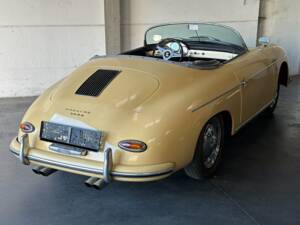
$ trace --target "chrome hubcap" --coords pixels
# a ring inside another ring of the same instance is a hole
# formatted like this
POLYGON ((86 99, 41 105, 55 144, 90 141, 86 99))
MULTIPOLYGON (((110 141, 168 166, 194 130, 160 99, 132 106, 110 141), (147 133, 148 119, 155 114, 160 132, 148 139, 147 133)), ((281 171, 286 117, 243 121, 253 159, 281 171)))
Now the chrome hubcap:
POLYGON ((210 168, 214 165, 216 161, 220 151, 221 139, 221 126, 220 121, 217 119, 206 125, 204 135, 203 147, 204 157, 204 165, 206 168, 210 168))

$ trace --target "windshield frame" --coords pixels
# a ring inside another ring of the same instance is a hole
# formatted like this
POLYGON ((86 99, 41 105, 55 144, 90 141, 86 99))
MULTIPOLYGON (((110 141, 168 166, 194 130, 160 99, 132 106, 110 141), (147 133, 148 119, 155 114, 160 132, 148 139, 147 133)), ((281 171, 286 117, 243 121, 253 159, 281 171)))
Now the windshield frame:
POLYGON ((147 34, 151 29, 163 26, 174 25, 191 24, 208 25, 212 25, 221 27, 226 28, 230 30, 235 33, 239 38, 240 36, 241 42, 243 46, 235 45, 238 47, 244 47, 244 50, 247 51, 248 51, 248 48, 242 36, 238 31, 231 27, 226 25, 215 23, 208 23, 190 22, 180 22, 178 23, 169 23, 159 24, 151 27, 146 30, 144 36, 144 46, 150 45, 154 45, 152 44, 148 44, 146 39, 147 35, 147 34))

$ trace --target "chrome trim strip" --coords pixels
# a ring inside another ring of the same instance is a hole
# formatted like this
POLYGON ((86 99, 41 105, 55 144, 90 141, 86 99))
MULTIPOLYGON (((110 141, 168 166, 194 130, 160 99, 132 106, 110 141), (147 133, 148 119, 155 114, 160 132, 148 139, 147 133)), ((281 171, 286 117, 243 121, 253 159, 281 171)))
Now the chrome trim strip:
POLYGON ((278 63, 276 62, 280 59, 276 60, 277 61, 273 62, 264 68, 259 71, 254 73, 249 76, 247 80, 244 80, 248 82, 249 80, 253 79, 258 76, 265 71, 271 67, 276 63, 278 63))
POLYGON ((261 70, 260 71, 253 74, 246 80, 240 81, 242 82, 238 85, 227 91, 226 91, 218 96, 207 102, 192 109, 192 112, 194 112, 203 107, 213 102, 219 98, 242 86, 245 86, 249 81, 250 80, 254 78, 259 75, 270 67, 277 63, 277 62, 282 60, 287 56, 283 56, 285 57, 280 58, 273 62, 265 68, 261 70))
POLYGON ((86 156, 88 153, 89 152, 85 149, 81 149, 77 147, 69 146, 61 144, 56 143, 52 143, 49 147, 49 150, 51 150, 55 152, 67 155, 84 156, 86 156))
POLYGON ((268 69, 279 61, 283 60, 286 56, 283 57, 276 60, 272 61, 272 63, 267 66, 259 71, 254 73, 251 75, 249 77, 246 81, 248 81, 254 78, 259 75, 263 72, 268 69))
POLYGON ((154 172, 135 173, 131 173, 117 172, 113 172, 112 170, 111 174, 112 176, 127 177, 139 178, 150 177, 160 176, 172 173, 173 171, 173 169, 168 169, 166 170, 154 172))
POLYGON ((211 103, 225 95, 236 90, 241 87, 241 84, 240 84, 236 85, 236 86, 221 94, 209 101, 205 103, 195 107, 192 110, 192 112, 194 112, 207 105, 211 103))
POLYGON ((244 126, 248 123, 254 118, 257 116, 267 108, 274 100, 274 97, 270 102, 263 106, 262 108, 249 118, 247 120, 240 124, 240 126, 235 129, 235 133, 244 126))
MULTIPOLYGON (((40 157, 32 156, 29 155, 27 158, 32 161, 38 162, 60 167, 68 169, 71 169, 83 172, 98 174, 103 175, 103 170, 101 169, 97 169, 86 167, 79 166, 72 164, 68 164, 55 161, 41 158, 40 157)), ((116 172, 112 171, 110 174, 114 177, 137 178, 143 178, 159 176, 160 176, 173 173, 173 169, 169 169, 167 170, 154 172, 136 173, 132 173, 116 172)), ((18 157, 20 155, 12 149, 9 149, 14 155, 18 157)))
POLYGON ((217 64, 216 66, 210 67, 204 67, 196 64, 192 64, 181 62, 173 61, 169 60, 165 60, 161 58, 156 58, 149 56, 128 55, 123 54, 125 55, 119 54, 121 55, 111 56, 102 56, 99 58, 115 58, 140 59, 149 61, 153 61, 170 64, 179 66, 189 68, 200 70, 209 70, 216 69, 225 64, 223 63, 217 64))

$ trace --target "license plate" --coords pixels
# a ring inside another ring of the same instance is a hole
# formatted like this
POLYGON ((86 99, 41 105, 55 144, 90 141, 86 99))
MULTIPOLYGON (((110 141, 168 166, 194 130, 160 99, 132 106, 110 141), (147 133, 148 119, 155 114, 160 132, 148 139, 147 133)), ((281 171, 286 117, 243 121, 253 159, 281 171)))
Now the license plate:
POLYGON ((98 131, 81 128, 49 122, 47 122, 43 121, 41 127, 41 132, 40 136, 41 140, 49 141, 57 143, 60 143, 73 146, 79 147, 90 150, 97 151, 100 149, 101 142, 102 132, 98 131))

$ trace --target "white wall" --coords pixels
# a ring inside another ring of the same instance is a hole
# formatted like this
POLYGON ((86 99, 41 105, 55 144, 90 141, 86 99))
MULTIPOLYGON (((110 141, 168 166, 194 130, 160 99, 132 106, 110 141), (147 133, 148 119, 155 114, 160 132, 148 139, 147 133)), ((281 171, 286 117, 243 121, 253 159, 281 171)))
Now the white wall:
POLYGON ((75 68, 86 61, 95 54, 105 54, 104 6, 104 0, 0 0, 0 97, 25 96, 31 96, 40 94, 46 88, 56 81, 62 78, 75 68))
MULTIPOLYGON (((105 31, 104 0, 0 0, 0 97, 27 96, 38 95, 49 86, 89 59, 94 54, 105 55, 105 31)), ((217 22, 231 26, 240 31, 248 46, 252 47, 256 45, 259 6, 260 0, 146 0, 120 0, 121 6, 121 32, 122 50, 126 50, 143 45, 143 35, 147 28, 160 23, 181 22, 217 22)), ((292 74, 300 74, 300 31, 299 27, 300 21, 300 0, 261 0, 265 5, 262 26, 264 35, 270 36, 272 41, 281 45, 287 50, 290 62, 292 74)))
POLYGON ((122 45, 123 50, 126 50, 143 45, 143 35, 147 28, 160 23, 180 22, 184 21, 189 22, 216 22, 234 27, 236 29, 240 32, 249 46, 252 47, 256 45, 259 4, 259 0, 228 0, 224 1, 216 0, 153 0, 121 0, 121 15, 122 45))
POLYGON ((290 67, 290 73, 293 75, 300 74, 300 13, 300 0, 263 0, 263 8, 262 17, 266 19, 262 19, 262 35, 269 36, 272 42, 280 45, 286 49, 288 55, 290 67))

